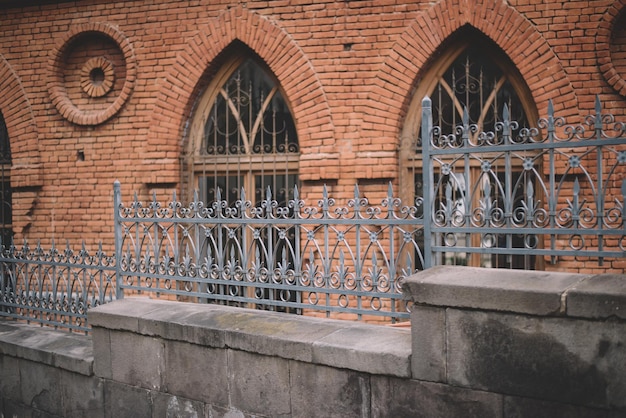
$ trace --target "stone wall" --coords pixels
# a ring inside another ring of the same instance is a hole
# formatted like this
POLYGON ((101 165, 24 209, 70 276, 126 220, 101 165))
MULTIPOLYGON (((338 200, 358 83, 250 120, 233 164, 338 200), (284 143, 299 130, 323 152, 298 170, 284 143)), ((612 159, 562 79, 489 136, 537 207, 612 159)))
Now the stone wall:
POLYGON ((42 417, 103 417, 103 381, 93 374, 93 352, 91 338, 84 335, 77 335, 36 326, 4 321, 0 323, 0 418, 42 417))
POLYGON ((624 276, 502 271, 440 266, 413 276, 405 284, 406 295, 414 301, 410 329, 305 317, 230 307, 130 298, 100 306, 88 314, 93 330, 91 338, 15 323, 0 322, 0 409, 5 417, 21 416, 170 417, 336 416, 349 417, 457 416, 502 417, 546 416, 555 417, 616 417, 626 415, 626 281, 624 276))

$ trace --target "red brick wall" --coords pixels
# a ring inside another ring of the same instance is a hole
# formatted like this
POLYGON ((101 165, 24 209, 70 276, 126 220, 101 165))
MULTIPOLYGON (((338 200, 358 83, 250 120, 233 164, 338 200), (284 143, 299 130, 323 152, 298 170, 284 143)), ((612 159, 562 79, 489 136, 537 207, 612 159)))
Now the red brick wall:
POLYGON ((92 0, 38 5, 36 1, 0 10, 0 108, 7 122, 13 154, 14 222, 17 236, 43 240, 112 241, 112 184, 117 178, 122 183, 125 202, 138 190, 140 199, 147 199, 154 188, 162 199, 180 184, 180 159, 193 106, 221 52, 236 39, 244 43, 264 59, 282 84, 295 116, 302 152, 300 169, 304 198, 319 196, 320 185, 327 182, 335 198, 351 198, 355 181, 364 182, 372 196, 384 196, 389 180, 397 186, 399 137, 412 95, 426 65, 441 52, 441 43, 463 25, 473 26, 497 43, 515 64, 530 89, 540 116, 546 115, 548 100, 553 99, 556 112, 574 124, 593 109, 595 96, 599 94, 607 111, 626 121, 624 29, 611 30, 624 24, 626 0, 507 0, 443 0, 439 2, 388 0, 364 1, 184 1, 150 0, 117 2, 92 0), (80 88, 80 63, 91 55, 107 50, 116 70, 112 93, 104 98, 88 98, 80 88))

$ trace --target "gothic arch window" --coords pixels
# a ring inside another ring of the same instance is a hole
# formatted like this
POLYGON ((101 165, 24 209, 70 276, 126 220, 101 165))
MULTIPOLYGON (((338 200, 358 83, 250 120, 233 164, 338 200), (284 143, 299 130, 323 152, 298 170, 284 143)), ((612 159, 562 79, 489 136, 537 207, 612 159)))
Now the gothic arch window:
MULTIPOLYGON (((401 171, 400 185, 403 198, 411 200, 423 194, 421 146, 421 100, 428 95, 432 101, 433 125, 441 127, 442 133, 452 133, 455 127, 461 124, 464 110, 467 109, 470 124, 475 124, 478 128, 475 135, 482 131, 487 132, 495 132, 496 123, 502 121, 504 105, 508 107, 511 119, 518 122, 518 129, 528 127, 529 121, 536 121, 536 111, 530 94, 517 69, 501 50, 489 40, 471 30, 461 30, 443 49, 444 53, 433 62, 420 81, 412 101, 401 137, 401 171)), ((536 268, 536 260, 530 258, 512 259, 508 257, 474 254, 465 254, 463 259, 441 259, 437 263, 454 264, 462 264, 497 267, 536 268)), ((480 175, 478 167, 473 167, 471 176, 476 178, 480 175)))
POLYGON ((189 161, 191 176, 190 182, 195 189, 199 190, 201 199, 205 201, 214 201, 218 187, 223 197, 230 201, 236 201, 242 188, 248 193, 254 190, 254 196, 245 196, 259 202, 264 196, 268 187, 272 190, 273 196, 279 201, 287 199, 298 181, 299 148, 296 128, 289 106, 276 79, 263 63, 254 58, 231 60, 216 77, 200 101, 191 129, 191 149, 189 161))
POLYGON ((12 218, 12 194, 10 178, 11 162, 10 142, 7 127, 2 113, 0 113, 0 233, 1 245, 4 247, 10 245, 13 237, 12 218))
MULTIPOLYGON (((294 186, 298 185, 299 144, 295 123, 288 103, 277 79, 262 61, 249 55, 244 58, 239 57, 228 61, 214 77, 197 105, 191 128, 187 164, 189 175, 188 183, 199 192, 199 198, 209 207, 217 200, 226 200, 229 207, 235 207, 238 200, 244 198, 258 207, 271 191, 271 200, 276 200, 279 207, 288 207, 287 202, 293 198, 294 186)), ((230 231, 218 228, 210 230, 211 235, 201 245, 201 251, 222 254, 225 259, 238 263, 248 259, 249 266, 242 266, 245 272, 253 265, 270 268, 269 264, 284 254, 289 263, 293 263, 293 254, 287 249, 294 248, 295 234, 292 228, 284 233, 266 226, 255 227, 254 234, 251 228, 234 225, 230 231), (240 251, 246 252, 246 258, 240 251)), ((244 286, 218 285, 209 289, 211 293, 259 299, 258 309, 286 310, 275 304, 264 304, 263 300, 295 300, 301 296, 295 292, 265 289, 254 292, 244 286)))
POLYGON ((0 114, 0 238, 2 241, 2 247, 6 247, 10 245, 13 237, 13 216, 11 194, 11 150, 9 138, 9 133, 1 111, 0 114))

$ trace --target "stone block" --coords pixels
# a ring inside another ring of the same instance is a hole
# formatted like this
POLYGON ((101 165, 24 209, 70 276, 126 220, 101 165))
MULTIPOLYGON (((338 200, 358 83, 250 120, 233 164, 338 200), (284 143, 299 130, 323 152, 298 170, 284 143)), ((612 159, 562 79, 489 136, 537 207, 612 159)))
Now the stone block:
POLYGON ((626 275, 608 274, 604 274, 591 277, 579 283, 567 292, 567 314, 571 316, 589 318, 607 318, 614 317, 622 319, 626 319, 626 275))
POLYGON ((125 418, 148 417, 152 417, 152 407, 151 392, 147 389, 140 388, 111 381, 105 380, 104 392, 105 400, 104 414, 105 418, 125 418))
POLYGON ((614 418, 625 415, 617 415, 618 411, 610 411, 603 409, 591 408, 554 402, 543 401, 527 398, 522 398, 506 396, 504 399, 504 417, 509 418, 524 418, 528 417, 539 418, 614 418))
POLYGON ((382 374, 403 377, 411 377, 411 371, 410 361, 411 355, 411 331, 407 329, 394 328, 372 325, 348 323, 348 326, 338 329, 312 343, 313 353, 313 362, 319 364, 376 374, 382 374))
POLYGON ((0 397, 6 399, 18 401, 22 399, 21 390, 21 383, 19 365, 20 360, 14 357, 5 355, 0 355, 0 397))
POLYGON ((201 402, 191 400, 180 397, 158 392, 152 392, 152 418, 203 418, 207 415, 205 411, 205 404, 201 402))
POLYGON ((70 333, 49 328, 17 323, 3 326, 0 333, 1 352, 8 355, 61 368, 67 370, 86 375, 92 374, 93 357, 91 340, 88 336, 70 333))
POLYGON ((163 302, 167 305, 167 301, 161 301, 142 297, 131 297, 133 296, 100 305, 88 311, 88 322, 93 327, 101 327, 113 330, 122 330, 134 332, 138 332, 139 326, 139 318, 144 315, 152 311, 163 309, 163 302))
POLYGON ((448 376, 450 384, 507 394, 585 406, 603 408, 626 406, 626 380, 624 376, 626 361, 626 324, 612 321, 603 323, 563 318, 545 318, 488 312, 464 311, 449 309, 447 313, 448 335, 448 376))
POLYGON ((110 330, 99 327, 92 327, 92 338, 94 361, 93 369, 96 376, 107 379, 112 379, 111 349, 110 336, 110 330))
POLYGON ((307 363, 292 361, 290 364, 291 372, 292 416, 297 417, 307 416, 314 417, 370 417, 370 404, 371 392, 369 375, 351 370, 334 368, 307 363))
POLYGON ((115 331, 111 331, 110 335, 111 357, 111 371, 112 379, 118 382, 149 389, 154 389, 159 390, 162 384, 161 377, 165 367, 164 341, 156 338, 127 332, 115 331))
POLYGON ((290 378, 289 360, 250 353, 241 351, 229 350, 228 355, 229 374, 228 385, 230 391, 232 407, 245 412, 264 414, 275 417, 289 415, 291 411, 289 387, 290 378))
POLYGON ((163 377, 163 385, 169 393, 190 399, 212 404, 227 406, 229 401, 228 386, 228 362, 226 350, 207 347, 176 341, 167 341, 166 346, 166 365, 163 377))
POLYGON ((411 363, 412 373, 413 379, 437 382, 445 382, 446 378, 446 316, 444 308, 440 308, 416 305, 412 306, 411 319, 412 345, 411 363))
MULTIPOLYGON (((196 319, 205 320, 213 316, 213 310, 211 305, 192 303, 165 301, 157 301, 155 305, 160 309, 151 309, 145 304, 145 312, 139 313, 138 330, 139 334, 157 336, 171 340, 189 341, 193 342, 195 325, 196 319), (172 308, 174 303, 175 309, 172 308)), ((216 333, 209 341, 217 346, 224 346, 218 342, 223 341, 223 337, 218 336, 221 333, 216 333)))
POLYGON ((20 360, 19 364, 20 370, 20 388, 22 396, 22 403, 40 411, 60 416, 63 414, 61 369, 50 366, 40 363, 33 362, 26 360, 20 360))
POLYGON ((62 371, 60 384, 63 398, 63 416, 77 418, 104 418, 104 385, 103 380, 94 376, 85 376, 80 374, 62 371))
POLYGON ((502 407, 502 397, 496 394, 459 388, 443 384, 382 376, 372 376, 371 381, 371 417, 422 417, 426 418, 435 417, 501 417, 502 407))
POLYGON ((403 293, 416 304, 501 311, 539 315, 565 314, 565 307, 562 303, 562 297, 567 290, 588 277, 580 274, 514 270, 506 270, 452 266, 438 266, 420 272, 409 277, 403 286, 403 293))
POLYGON ((0 415, 6 418, 33 418, 33 408, 27 406, 16 401, 4 399, 0 411, 4 415, 0 415))
POLYGON ((220 327, 225 330, 226 344, 231 348, 263 354, 279 356, 283 358, 305 361, 312 361, 314 356, 313 351, 313 343, 336 331, 340 327, 333 321, 326 321, 317 319, 270 312, 262 312, 242 309, 238 311, 223 311, 219 320, 220 327))
POLYGON ((270 418, 270 415, 259 414, 257 413, 251 414, 244 412, 232 407, 228 408, 211 405, 207 405, 207 417, 214 418, 270 418))

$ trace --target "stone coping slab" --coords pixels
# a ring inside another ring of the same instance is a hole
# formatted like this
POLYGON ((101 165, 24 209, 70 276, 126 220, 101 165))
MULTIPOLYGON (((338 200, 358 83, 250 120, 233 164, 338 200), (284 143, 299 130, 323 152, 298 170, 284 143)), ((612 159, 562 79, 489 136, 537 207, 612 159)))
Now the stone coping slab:
POLYGON ((66 331, 61 331, 43 327, 9 321, 0 321, 0 353, 5 355, 41 363, 51 366, 60 368, 87 376, 93 375, 93 350, 91 337, 83 334, 73 334, 66 331))
POLYGON ((415 274, 406 279, 403 288, 404 296, 417 304, 436 306, 501 311, 537 315, 549 315, 591 318, 607 318, 613 316, 624 319, 626 315, 626 275, 604 274, 599 275, 555 272, 494 269, 457 266, 437 266, 415 274))
POLYGON ((398 328, 347 321, 317 318, 218 305, 190 303, 130 297, 105 304, 90 310, 87 317, 95 332, 101 329, 126 331, 171 340, 183 341, 215 348, 227 348, 370 373, 410 378, 411 333, 409 329, 398 328))

